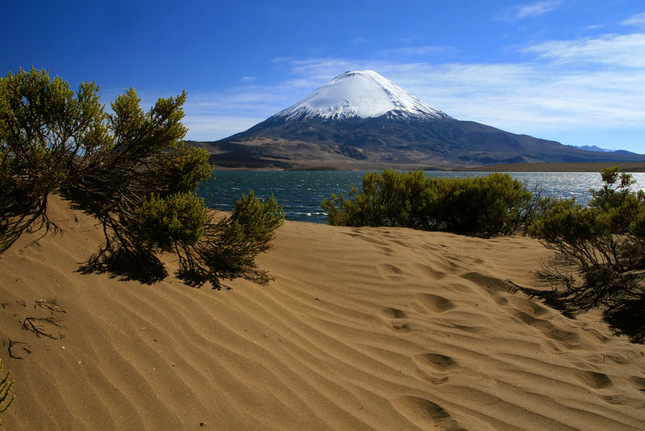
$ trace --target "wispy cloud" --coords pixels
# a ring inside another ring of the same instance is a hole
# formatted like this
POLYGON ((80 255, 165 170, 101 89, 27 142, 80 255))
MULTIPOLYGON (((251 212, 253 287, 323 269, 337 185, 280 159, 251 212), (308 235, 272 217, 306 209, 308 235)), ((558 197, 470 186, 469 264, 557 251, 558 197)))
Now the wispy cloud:
POLYGON ((236 116, 228 116, 217 113, 210 114, 206 113, 202 114, 189 114, 182 123, 190 130, 186 138, 187 140, 210 141, 221 139, 243 131, 266 119, 261 117, 255 118, 244 115, 236 116))
POLYGON ((497 20, 508 22, 516 22, 525 19, 542 15, 552 11, 558 8, 561 2, 557 0, 551 1, 543 1, 535 3, 515 6, 507 9, 495 16, 497 20))
POLYGON ((588 38, 579 40, 563 41, 549 41, 524 48, 524 52, 536 54, 538 57, 560 63, 582 63, 586 66, 590 64, 602 64, 612 67, 625 68, 623 67, 645 68, 645 58, 642 54, 645 50, 645 33, 636 33, 623 35, 607 35, 597 38, 588 38))
POLYGON ((629 26, 635 26, 641 28, 645 28, 645 13, 641 13, 636 15, 635 15, 621 22, 622 25, 629 26))

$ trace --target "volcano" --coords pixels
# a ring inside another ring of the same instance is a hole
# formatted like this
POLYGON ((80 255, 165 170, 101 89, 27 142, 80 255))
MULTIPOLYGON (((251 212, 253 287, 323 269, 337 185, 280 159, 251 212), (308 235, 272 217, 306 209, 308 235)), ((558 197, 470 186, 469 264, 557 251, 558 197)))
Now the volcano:
POLYGON ((513 163, 600 162, 645 161, 645 157, 629 153, 602 153, 583 150, 556 142, 508 132, 476 122, 459 120, 428 105, 415 96, 374 71, 364 70, 343 73, 295 104, 247 130, 219 141, 191 144, 206 147, 211 153, 210 161, 215 165, 236 168, 316 169, 429 168, 460 168, 513 163))

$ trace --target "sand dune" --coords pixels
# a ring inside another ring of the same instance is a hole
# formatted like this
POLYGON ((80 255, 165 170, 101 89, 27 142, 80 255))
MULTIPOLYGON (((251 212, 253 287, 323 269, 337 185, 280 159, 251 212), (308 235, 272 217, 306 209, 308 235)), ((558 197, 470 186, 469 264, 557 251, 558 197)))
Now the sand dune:
POLYGON ((272 251, 260 257, 259 264, 276 278, 268 287, 241 280, 226 283, 230 290, 192 289, 171 278, 150 286, 99 274, 83 275, 75 271, 100 245, 101 232, 89 216, 69 210, 61 200, 53 200, 54 218, 66 230, 64 236, 23 238, 0 258, 0 331, 2 363, 14 372, 16 401, 2 418, 5 429, 16 430, 631 430, 645 430, 645 348, 613 335, 594 313, 571 320, 520 293, 512 293, 506 280, 525 286, 539 287, 530 275, 548 253, 538 242, 526 238, 478 239, 446 234, 382 228, 341 228, 288 221, 279 231, 272 251))

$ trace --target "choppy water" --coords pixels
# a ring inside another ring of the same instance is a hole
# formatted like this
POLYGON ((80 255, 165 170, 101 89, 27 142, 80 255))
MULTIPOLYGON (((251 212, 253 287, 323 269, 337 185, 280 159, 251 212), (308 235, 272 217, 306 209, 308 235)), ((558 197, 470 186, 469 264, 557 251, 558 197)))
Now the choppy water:
MULTIPOLYGON (((279 204, 283 205, 287 219, 320 223, 326 223, 326 216, 320 205, 324 198, 330 198, 332 193, 343 192, 346 196, 352 184, 360 188, 365 171, 216 171, 209 180, 202 182, 198 188, 197 193, 206 199, 210 206, 230 211, 241 194, 248 194, 250 190, 254 190, 256 196, 264 199, 275 196, 279 204)), ((575 197, 577 202, 586 204, 591 197, 589 188, 599 188, 602 183, 599 173, 511 173, 511 176, 525 183, 530 190, 537 184, 544 190, 544 195, 566 198, 575 197)), ((445 177, 486 175, 490 173, 427 171, 426 176, 445 177)), ((632 175, 637 182, 633 189, 645 188, 645 173, 636 173, 632 175)))

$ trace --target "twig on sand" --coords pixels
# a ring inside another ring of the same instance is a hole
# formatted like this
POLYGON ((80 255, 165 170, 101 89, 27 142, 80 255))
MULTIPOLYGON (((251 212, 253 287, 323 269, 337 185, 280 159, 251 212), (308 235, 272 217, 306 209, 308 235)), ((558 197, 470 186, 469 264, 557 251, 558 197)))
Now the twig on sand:
POLYGON ((40 318, 42 317, 26 317, 23 322, 22 328, 35 334, 39 338, 42 336, 52 339, 58 339, 62 338, 62 335, 57 337, 48 333, 41 327, 37 326, 39 323, 43 323, 55 326, 61 328, 63 327, 62 323, 59 320, 52 317, 40 318))
POLYGON ((38 307, 37 306, 41 308, 48 309, 52 315, 55 311, 56 312, 66 313, 66 311, 62 309, 59 305, 54 302, 49 302, 45 300, 41 299, 42 300, 37 300, 36 299, 34 308, 38 307))
POLYGON ((28 354, 32 353, 31 352, 31 346, 28 344, 24 342, 18 341, 14 341, 10 339, 9 340, 8 339, 9 343, 8 349, 9 357, 16 359, 24 359, 24 357, 22 356, 18 356, 13 350, 14 347, 17 347, 28 354))

